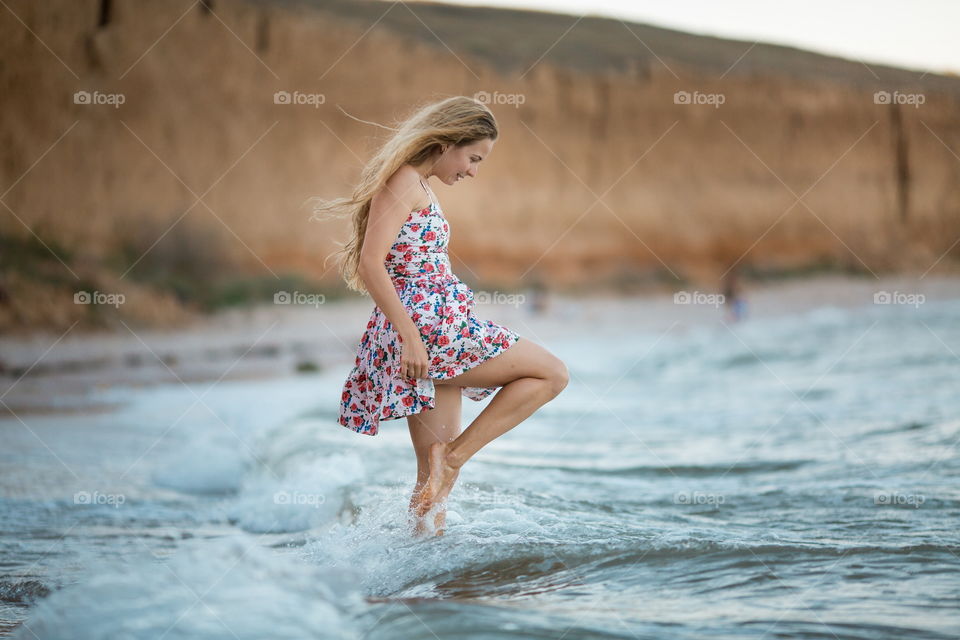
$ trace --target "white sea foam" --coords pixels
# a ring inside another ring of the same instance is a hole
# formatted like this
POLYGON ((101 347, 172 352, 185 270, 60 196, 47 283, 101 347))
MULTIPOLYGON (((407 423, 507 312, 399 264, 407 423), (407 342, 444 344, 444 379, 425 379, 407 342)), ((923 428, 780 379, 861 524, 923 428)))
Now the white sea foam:
POLYGON ((192 540, 161 565, 149 554, 126 562, 108 562, 81 584, 66 587, 42 601, 14 637, 22 640, 77 639, 175 640, 192 638, 245 640, 321 638, 344 639, 361 637, 351 623, 351 616, 365 605, 356 585, 356 576, 343 569, 326 569, 303 563, 261 546, 247 536, 226 539, 192 540))

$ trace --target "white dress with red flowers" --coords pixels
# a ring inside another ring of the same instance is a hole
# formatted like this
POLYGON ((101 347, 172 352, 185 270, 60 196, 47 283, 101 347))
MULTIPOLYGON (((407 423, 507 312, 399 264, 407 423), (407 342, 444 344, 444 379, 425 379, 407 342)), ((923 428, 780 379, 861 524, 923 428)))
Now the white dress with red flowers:
MULTIPOLYGON (((402 303, 419 329, 429 356, 428 378, 418 379, 405 378, 400 372, 401 341, 392 324, 379 307, 375 306, 359 344, 355 364, 343 385, 338 423, 356 432, 372 436, 377 434, 379 421, 401 418, 436 406, 434 379, 448 379, 458 375, 507 349, 521 338, 517 333, 493 322, 481 320, 474 314, 474 292, 452 273, 447 249, 451 230, 436 199, 427 191, 431 198, 429 207, 410 213, 386 258, 385 265, 402 303)), ((478 401, 490 396, 499 387, 463 387, 462 394, 470 399, 478 401)))

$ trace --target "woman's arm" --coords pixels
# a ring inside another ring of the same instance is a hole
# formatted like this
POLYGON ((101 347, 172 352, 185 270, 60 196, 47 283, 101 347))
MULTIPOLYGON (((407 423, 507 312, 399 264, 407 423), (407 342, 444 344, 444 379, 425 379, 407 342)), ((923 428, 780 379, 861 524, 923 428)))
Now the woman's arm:
MULTIPOLYGON (((419 330, 404 307, 384 265, 388 251, 396 240, 403 225, 420 200, 419 193, 423 193, 418 172, 411 168, 403 167, 395 173, 372 199, 367 226, 359 259, 358 274, 376 304, 384 313, 397 331, 403 343, 408 344, 422 343, 419 330)), ((425 377, 427 373, 425 365, 412 373, 416 377, 425 377)))

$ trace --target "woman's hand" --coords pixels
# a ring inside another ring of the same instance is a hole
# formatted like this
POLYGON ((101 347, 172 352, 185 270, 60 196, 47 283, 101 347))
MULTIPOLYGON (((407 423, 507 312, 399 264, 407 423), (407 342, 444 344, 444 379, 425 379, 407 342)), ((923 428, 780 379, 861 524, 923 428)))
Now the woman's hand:
POLYGON ((422 338, 418 333, 413 335, 401 336, 401 345, 400 374, 408 378, 428 378, 428 372, 429 356, 425 345, 422 338))

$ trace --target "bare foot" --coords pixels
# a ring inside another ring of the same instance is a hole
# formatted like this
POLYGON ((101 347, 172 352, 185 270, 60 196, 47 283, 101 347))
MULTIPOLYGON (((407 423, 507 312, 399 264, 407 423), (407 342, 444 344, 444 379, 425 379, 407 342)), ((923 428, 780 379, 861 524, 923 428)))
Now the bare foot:
POLYGON ((446 509, 442 508, 437 511, 434 517, 434 525, 435 535, 443 535, 444 531, 446 516, 446 509))
POLYGON ((428 532, 426 519, 421 517, 416 517, 413 531, 416 538, 424 537, 428 532))
POLYGON ((429 453, 429 476, 426 484, 422 490, 416 512, 418 516, 425 516, 433 505, 442 502, 450 492, 459 473, 459 468, 450 466, 445 460, 449 444, 442 442, 436 442, 431 445, 429 453))
MULTIPOLYGON (((421 538, 431 533, 438 536, 444 534, 444 529, 446 517, 446 505, 442 503, 438 504, 435 502, 433 508, 429 509, 427 513, 421 516, 417 515, 416 511, 424 485, 418 485, 414 490, 409 504, 408 513, 408 523, 412 530, 415 537, 421 538), (433 530, 431 531, 428 526, 429 518, 431 512, 433 512, 433 530)), ((456 474, 459 475, 459 469, 456 474)))
POLYGON ((408 522, 413 526, 413 532, 416 537, 423 537, 427 532, 426 518, 418 514, 418 507, 423 489, 423 485, 417 485, 414 489, 408 508, 408 522))
MULTIPOLYGON (((434 517, 434 525, 435 535, 439 536, 444 534, 444 529, 446 520, 447 510, 446 499, 449 494, 450 490, 447 490, 446 494, 440 499, 437 512, 434 517)), ((459 475, 460 469, 456 468, 455 473, 450 483, 451 488, 455 483, 459 475)))

